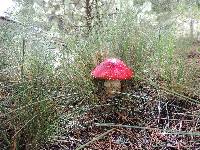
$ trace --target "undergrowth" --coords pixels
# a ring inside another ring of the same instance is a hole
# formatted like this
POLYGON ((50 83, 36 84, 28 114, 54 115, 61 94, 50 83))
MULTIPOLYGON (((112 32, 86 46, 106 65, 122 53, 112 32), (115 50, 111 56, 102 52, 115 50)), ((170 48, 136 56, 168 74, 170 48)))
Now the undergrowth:
MULTIPOLYGON (((1 43, 5 44, 3 48, 7 50, 1 57, 6 60, 11 57, 6 63, 1 63, 0 67, 2 72, 0 93, 1 103, 0 107, 1 127, 1 135, 0 142, 5 148, 12 147, 20 149, 31 149, 35 148, 39 149, 51 135, 56 134, 60 129, 58 122, 63 122, 70 123, 66 116, 69 115, 80 115, 83 111, 81 106, 89 106, 100 102, 95 90, 96 86, 90 73, 95 66, 95 51, 109 51, 109 57, 117 57, 125 61, 134 71, 136 75, 155 83, 155 84, 191 97, 197 98, 200 90, 198 81, 199 69, 198 64, 187 64, 187 52, 183 56, 182 51, 178 50, 179 39, 175 38, 175 30, 173 24, 163 32, 160 33, 159 28, 152 25, 148 22, 137 22, 136 12, 127 11, 116 16, 114 20, 107 18, 105 19, 102 27, 95 27, 87 37, 83 37, 78 34, 70 35, 63 35, 59 38, 65 43, 52 43, 50 35, 42 33, 31 33, 23 27, 23 34, 19 35, 10 35, 7 28, 1 31, 1 37, 7 37, 7 39, 1 39, 1 43), (14 67, 18 68, 15 73, 8 74, 4 73, 14 67), (59 63, 58 67, 53 66, 56 60, 59 55, 59 63), (22 46, 22 39, 26 40, 25 47, 22 46), (59 49, 59 54, 55 54, 55 49, 59 49), (71 114, 65 114, 69 109, 71 114)), ((13 28, 13 32, 19 32, 19 30, 13 28)))

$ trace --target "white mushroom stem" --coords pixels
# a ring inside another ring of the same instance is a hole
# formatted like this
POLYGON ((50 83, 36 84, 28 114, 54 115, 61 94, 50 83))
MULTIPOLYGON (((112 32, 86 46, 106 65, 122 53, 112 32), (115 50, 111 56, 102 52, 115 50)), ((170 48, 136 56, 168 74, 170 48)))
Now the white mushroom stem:
POLYGON ((104 83, 105 88, 106 92, 106 95, 107 93, 109 97, 110 96, 118 92, 121 92, 121 84, 120 80, 106 80, 104 83))

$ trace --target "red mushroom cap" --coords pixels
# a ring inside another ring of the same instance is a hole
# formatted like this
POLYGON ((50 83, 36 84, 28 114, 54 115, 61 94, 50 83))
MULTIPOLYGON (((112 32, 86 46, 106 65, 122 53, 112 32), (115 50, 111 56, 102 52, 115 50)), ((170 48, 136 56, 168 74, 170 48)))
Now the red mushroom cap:
POLYGON ((133 73, 131 69, 127 66, 126 65, 122 60, 115 58, 109 58, 104 61, 97 66, 96 67, 91 73, 91 75, 95 78, 103 79, 108 80, 122 80, 131 79, 131 78, 133 75, 133 73))

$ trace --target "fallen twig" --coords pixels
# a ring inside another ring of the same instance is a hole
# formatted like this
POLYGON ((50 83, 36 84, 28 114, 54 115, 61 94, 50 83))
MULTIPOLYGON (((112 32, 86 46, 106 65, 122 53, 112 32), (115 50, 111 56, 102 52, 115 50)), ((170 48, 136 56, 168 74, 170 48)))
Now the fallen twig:
POLYGON ((95 137, 90 141, 83 145, 82 145, 75 150, 80 150, 92 143, 102 138, 109 133, 115 130, 113 129, 115 128, 111 129, 100 135, 96 137, 95 137))
POLYGON ((200 136, 200 132, 191 132, 185 131, 171 130, 156 128, 147 127, 133 126, 127 125, 117 124, 109 123, 105 123, 99 124, 101 123, 95 123, 96 126, 112 127, 116 127, 129 128, 141 129, 146 130, 159 130, 160 132, 164 132, 162 133, 166 135, 168 134, 172 134, 183 135, 187 135, 200 136))

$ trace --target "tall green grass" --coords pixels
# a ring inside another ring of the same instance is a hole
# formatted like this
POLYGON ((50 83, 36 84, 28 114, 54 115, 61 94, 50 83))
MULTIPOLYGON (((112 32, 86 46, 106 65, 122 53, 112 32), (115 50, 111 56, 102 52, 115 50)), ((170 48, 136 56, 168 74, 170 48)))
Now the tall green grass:
MULTIPOLYGON (((52 44, 50 38, 46 34, 42 35, 27 33, 27 30, 23 30, 23 35, 18 39, 14 45, 8 45, 13 43, 13 40, 6 39, 10 52, 17 52, 17 55, 13 55, 13 60, 18 61, 18 66, 23 65, 24 71, 24 76, 18 78, 16 82, 12 85, 12 93, 5 99, 11 102, 8 108, 1 105, 2 109, 1 113, 3 122, 1 122, 4 132, 8 127, 12 132, 3 134, 8 138, 7 148, 14 141, 17 145, 18 149, 26 148, 28 149, 39 148, 55 131, 59 132, 61 129, 57 126, 58 122, 62 122, 63 118, 70 114, 65 114, 66 109, 72 108, 71 114, 73 114, 73 110, 81 109, 82 106, 87 106, 99 102, 95 92, 95 86, 90 73, 95 66, 94 62, 95 52, 103 50, 109 51, 109 57, 118 57, 125 61, 134 71, 136 75, 155 82, 159 84, 162 82, 168 88, 173 88, 177 91, 176 85, 188 85, 194 88, 190 82, 189 77, 199 73, 197 68, 195 73, 192 69, 188 71, 185 61, 181 54, 177 53, 177 45, 178 41, 175 37, 174 33, 173 26, 169 29, 159 35, 159 24, 157 27, 153 26, 148 22, 142 22, 138 23, 136 15, 138 13, 131 11, 121 12, 112 19, 108 18, 104 18, 102 28, 95 27, 87 37, 80 36, 79 34, 69 35, 63 35, 60 37, 64 42, 65 46, 59 46, 63 43, 58 43, 58 45, 52 44), (51 50, 52 46, 60 49, 60 66, 54 69, 53 64, 55 57, 51 50), (26 47, 23 64, 22 62, 21 43, 22 38, 26 38, 26 47), (69 61, 71 55, 73 56, 73 61, 69 61)), ((9 65, 13 66, 16 64, 11 61, 9 65)), ((4 34, 9 33, 6 28, 4 34)), ((80 113, 74 112, 75 116, 80 113)), ((4 58, 9 57, 4 55, 4 58)))

